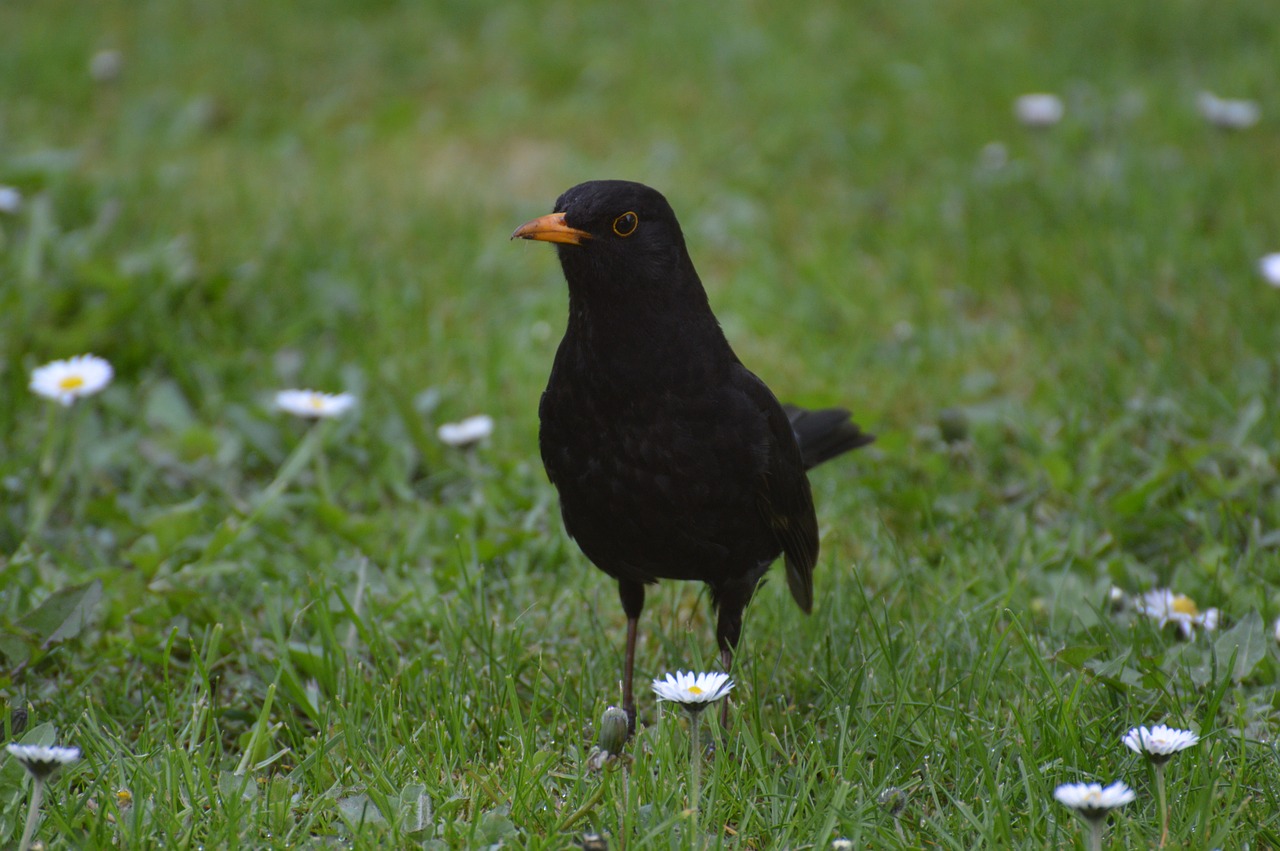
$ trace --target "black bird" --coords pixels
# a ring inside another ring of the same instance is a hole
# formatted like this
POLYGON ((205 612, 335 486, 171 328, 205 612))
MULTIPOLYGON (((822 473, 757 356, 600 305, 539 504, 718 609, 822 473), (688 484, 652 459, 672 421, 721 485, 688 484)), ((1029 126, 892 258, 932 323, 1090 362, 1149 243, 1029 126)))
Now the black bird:
POLYGON ((741 633, 743 611, 772 562, 784 553, 789 590, 805 613, 812 608, 812 572, 818 555, 818 530, 806 469, 873 440, 840 409, 813 411, 781 405, 765 384, 739 361, 718 324, 688 253, 679 223, 663 194, 641 183, 591 180, 562 193, 553 212, 520 226, 512 237, 555 243, 569 290, 569 317, 540 406, 540 449, 548 476, 558 491, 565 528, 596 567, 616 579, 628 623, 622 698, 633 732, 636 714, 632 685, 637 628, 647 585, 665 579, 705 581, 718 616, 716 636, 726 671, 741 633))

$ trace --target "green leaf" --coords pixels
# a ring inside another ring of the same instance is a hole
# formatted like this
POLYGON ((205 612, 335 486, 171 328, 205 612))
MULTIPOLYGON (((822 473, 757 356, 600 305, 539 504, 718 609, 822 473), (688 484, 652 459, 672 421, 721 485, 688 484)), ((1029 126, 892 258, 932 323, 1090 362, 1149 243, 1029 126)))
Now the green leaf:
POLYGON ((366 793, 360 793, 342 798, 337 801, 338 810, 348 825, 354 828, 364 824, 385 824, 386 820, 376 805, 366 793))
POLYGON ((1213 641, 1213 648, 1219 664, 1225 664, 1235 655, 1231 676, 1234 682, 1239 683, 1249 676, 1266 655, 1268 645, 1266 629, 1258 612, 1253 611, 1230 629, 1223 632, 1213 641))
POLYGON ((63 588, 53 593, 35 609, 29 612, 0 634, 0 652, 13 663, 20 664, 30 661, 36 648, 44 649, 55 643, 75 637, 81 632, 102 597, 102 584, 99 579, 89 583, 63 588))
POLYGON ((433 827, 433 808, 425 786, 421 784, 409 784, 402 789, 399 798, 399 807, 400 823, 403 830, 408 833, 413 834, 422 832, 428 835, 433 827))
POLYGON ((1075 669, 1082 669, 1085 662, 1109 649, 1103 645, 1091 644, 1089 645, 1080 645, 1064 648, 1053 655, 1053 660, 1061 662, 1075 669))
POLYGON ((39 637, 44 646, 75 637, 80 633, 102 596, 102 580, 94 580, 89 583, 60 589, 48 597, 42 604, 19 620, 17 625, 39 637))

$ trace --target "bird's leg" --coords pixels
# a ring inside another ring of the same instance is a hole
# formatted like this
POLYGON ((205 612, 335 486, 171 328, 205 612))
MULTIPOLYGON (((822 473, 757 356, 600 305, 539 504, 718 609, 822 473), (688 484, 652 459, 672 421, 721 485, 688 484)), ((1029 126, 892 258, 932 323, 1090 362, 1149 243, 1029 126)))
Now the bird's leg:
MULTIPOLYGON (((721 659, 722 665, 726 673, 731 672, 732 656, 732 650, 727 647, 721 648, 721 659)), ((720 722, 722 729, 728 729, 728 719, 729 697, 728 694, 722 702, 720 722)))
POLYGON ((633 675, 638 626, 638 618, 628 617, 624 665, 623 692, 623 706, 628 718, 628 736, 635 735, 637 712, 634 700, 633 687, 633 675))
POLYGON ((633 690, 633 676, 639 617, 644 605, 645 592, 643 584, 619 580, 619 595, 627 620, 627 628, 623 684, 623 706, 628 718, 628 736, 635 734, 637 716, 633 690))
MULTIPOLYGON (((742 615, 755 592, 755 586, 760 577, 754 577, 744 582, 736 582, 712 587, 712 600, 719 612, 719 616, 716 620, 716 643, 721 651, 721 662, 724 666, 724 673, 732 673, 733 652, 742 636, 742 615)), ((721 705, 721 729, 728 729, 728 696, 721 705)))
MULTIPOLYGON (((720 649, 721 661, 726 673, 731 673, 733 653, 741 636, 743 611, 751 595, 750 589, 743 593, 737 588, 720 588, 717 599, 719 612, 717 627, 717 642, 720 649)), ((728 720, 729 698, 722 702, 720 718, 722 730, 728 730, 728 720)))

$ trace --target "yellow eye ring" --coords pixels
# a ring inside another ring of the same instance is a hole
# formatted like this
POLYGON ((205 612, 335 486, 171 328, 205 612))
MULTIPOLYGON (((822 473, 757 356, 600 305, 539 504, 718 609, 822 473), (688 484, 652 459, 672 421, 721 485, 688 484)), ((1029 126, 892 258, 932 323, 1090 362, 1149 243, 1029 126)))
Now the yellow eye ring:
POLYGON ((635 230, 638 225, 638 218, 635 213, 629 211, 617 217, 614 221, 612 225, 613 232, 617 235, 624 238, 630 236, 635 230))

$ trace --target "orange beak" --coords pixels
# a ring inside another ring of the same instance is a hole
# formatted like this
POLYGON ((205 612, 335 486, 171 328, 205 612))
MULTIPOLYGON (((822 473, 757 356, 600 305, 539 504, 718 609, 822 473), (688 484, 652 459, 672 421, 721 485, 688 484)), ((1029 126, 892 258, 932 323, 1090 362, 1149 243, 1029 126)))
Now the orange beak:
POLYGON ((532 220, 522 225, 513 232, 511 239, 519 238, 573 245, 581 245, 584 241, 592 238, 590 233, 568 226, 565 222, 565 213, 553 213, 532 220))

